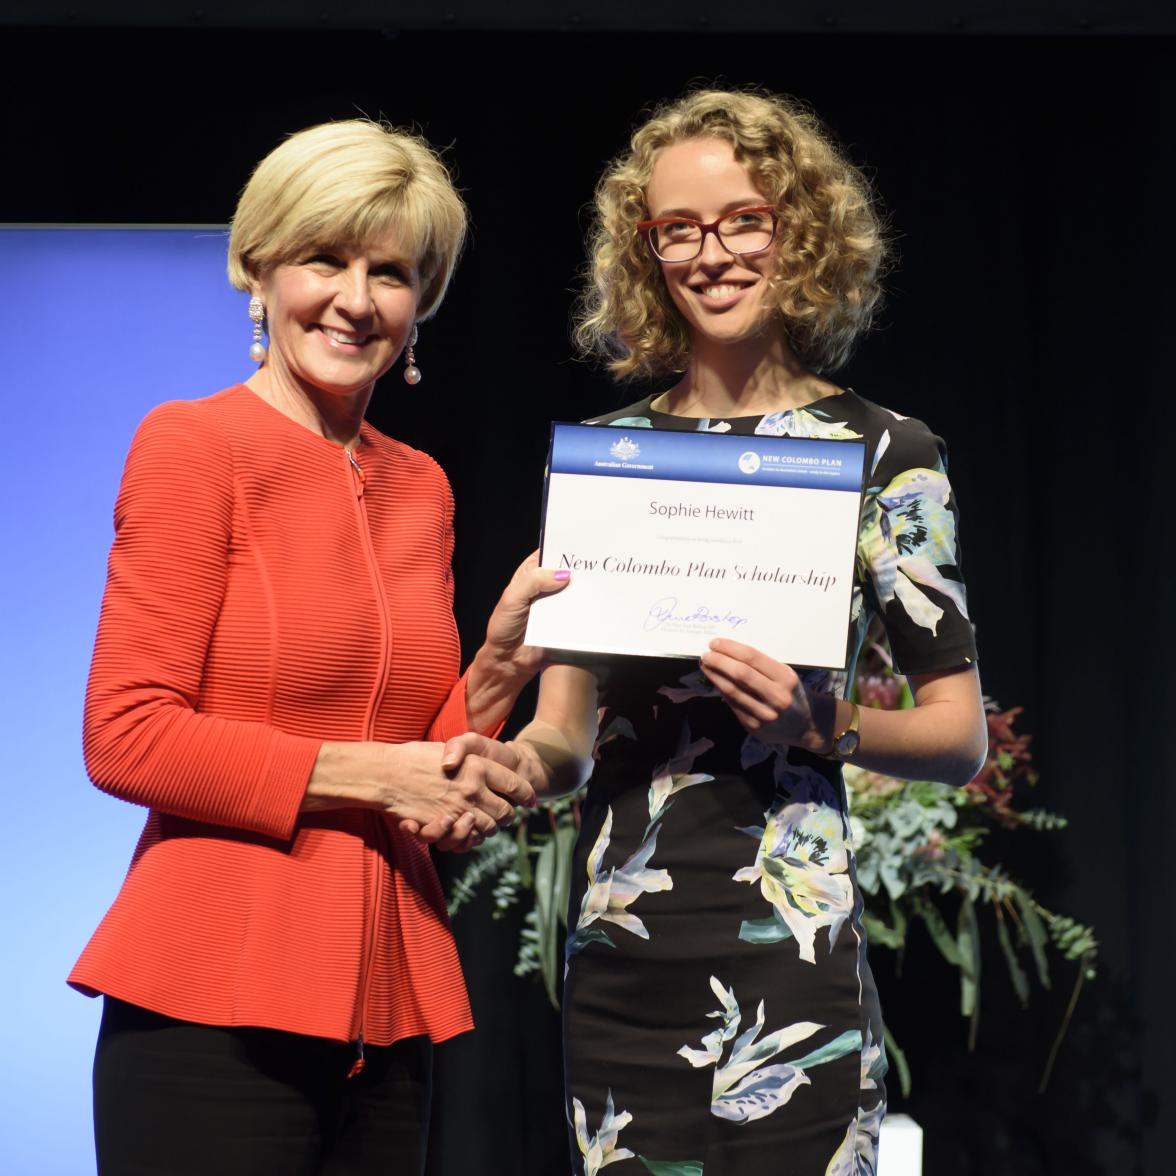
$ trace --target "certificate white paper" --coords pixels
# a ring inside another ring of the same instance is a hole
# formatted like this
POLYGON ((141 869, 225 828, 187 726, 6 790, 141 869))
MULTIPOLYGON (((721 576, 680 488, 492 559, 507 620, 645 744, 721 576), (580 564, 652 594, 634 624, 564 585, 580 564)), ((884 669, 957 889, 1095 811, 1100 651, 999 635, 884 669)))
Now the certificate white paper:
POLYGON ((805 667, 845 667, 865 445, 859 442, 555 424, 552 428, 541 547, 542 565, 572 570, 569 587, 532 605, 526 641, 556 651, 618 655, 698 657, 715 637, 728 637, 758 648, 778 660, 805 667))

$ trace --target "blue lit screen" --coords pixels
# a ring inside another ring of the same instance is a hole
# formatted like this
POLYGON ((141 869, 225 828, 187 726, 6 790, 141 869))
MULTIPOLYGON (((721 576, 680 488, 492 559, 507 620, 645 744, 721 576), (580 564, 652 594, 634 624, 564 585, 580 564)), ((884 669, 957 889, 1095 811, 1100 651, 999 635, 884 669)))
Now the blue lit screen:
POLYGON ((64 977, 120 885, 144 817, 142 810, 101 794, 85 778, 80 743, 82 700, 112 533, 112 509, 125 454, 138 421, 160 401, 206 395, 248 376, 251 333, 244 296, 230 288, 225 277, 226 232, 215 228, 0 228, 0 311, 6 351, 0 382, 5 437, 0 471, 6 528, 3 576, 2 707, 7 758, 0 854, 3 876, 0 1047, 0 1169, 9 1176, 83 1176, 94 1171, 89 1076, 100 1005, 67 988, 64 977))

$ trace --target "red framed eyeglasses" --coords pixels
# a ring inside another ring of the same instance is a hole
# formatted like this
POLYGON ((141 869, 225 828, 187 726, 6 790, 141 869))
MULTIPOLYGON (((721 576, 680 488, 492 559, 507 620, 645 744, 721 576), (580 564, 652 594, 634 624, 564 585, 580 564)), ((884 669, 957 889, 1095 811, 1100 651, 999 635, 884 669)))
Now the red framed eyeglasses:
POLYGON ((637 226, 656 258, 666 262, 689 262, 700 254, 707 234, 713 232, 725 250, 736 256, 756 254, 768 248, 774 239, 777 223, 777 212, 771 204, 739 208, 709 223, 682 216, 669 216, 640 221, 637 226))

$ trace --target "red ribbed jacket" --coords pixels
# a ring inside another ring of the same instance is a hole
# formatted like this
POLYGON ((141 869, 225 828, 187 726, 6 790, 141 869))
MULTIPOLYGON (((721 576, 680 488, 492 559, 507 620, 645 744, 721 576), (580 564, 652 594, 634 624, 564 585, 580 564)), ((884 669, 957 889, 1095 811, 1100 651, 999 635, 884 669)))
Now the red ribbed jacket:
POLYGON ((445 475, 431 458, 363 424, 355 471, 345 450, 293 422, 242 385, 202 400, 164 404, 146 417, 132 443, 115 509, 115 533, 86 700, 83 744, 88 772, 98 787, 150 809, 122 889, 71 973, 69 982, 87 994, 105 993, 171 1016, 207 1024, 263 1026, 329 1038, 385 1044, 416 1033, 442 1040, 473 1026, 437 876, 425 848, 372 810, 298 811, 321 741, 446 739, 469 729, 452 606, 452 497, 445 475))

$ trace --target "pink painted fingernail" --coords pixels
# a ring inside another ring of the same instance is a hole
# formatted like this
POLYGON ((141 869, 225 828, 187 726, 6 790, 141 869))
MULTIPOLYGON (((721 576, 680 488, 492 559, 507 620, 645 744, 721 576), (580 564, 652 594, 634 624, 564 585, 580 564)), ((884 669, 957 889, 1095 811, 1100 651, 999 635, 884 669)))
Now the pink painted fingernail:
POLYGON ((565 582, 570 579, 570 570, 564 569, 553 571, 553 578, 559 582, 565 582))

